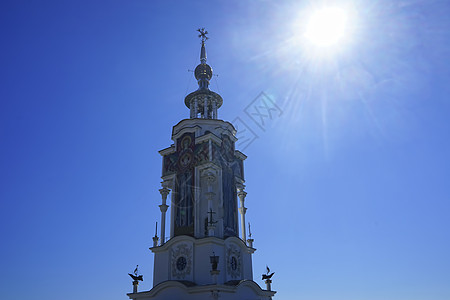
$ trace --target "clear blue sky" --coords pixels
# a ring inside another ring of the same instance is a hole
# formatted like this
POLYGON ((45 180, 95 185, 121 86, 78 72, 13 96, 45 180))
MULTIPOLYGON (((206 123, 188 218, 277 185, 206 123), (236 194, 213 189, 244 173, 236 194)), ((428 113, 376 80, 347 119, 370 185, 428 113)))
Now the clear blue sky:
POLYGON ((210 87, 225 99, 218 117, 231 121, 238 117, 259 137, 243 151, 248 157, 245 166, 248 194, 246 203, 257 250, 253 259, 255 280, 262 285, 259 276, 267 264, 276 272, 273 284, 278 300, 298 299, 319 300, 450 300, 450 120, 450 4, 444 0, 369 1, 363 0, 332 1, 352 6, 358 18, 350 43, 326 57, 313 54, 306 44, 296 43, 298 33, 292 24, 300 24, 310 4, 306 1, 11 1, 0 3, 0 181, 0 294, 2 299, 125 299, 132 286, 127 274, 139 263, 145 280, 140 288, 147 291, 152 285, 153 256, 149 250, 155 222, 159 219, 161 158, 157 151, 170 145, 171 126, 189 115, 183 97, 197 86, 190 70, 198 64, 200 45, 195 30, 205 26, 211 35, 207 45, 208 61, 218 75, 210 87), (244 111, 264 91, 282 111, 259 128, 244 111))

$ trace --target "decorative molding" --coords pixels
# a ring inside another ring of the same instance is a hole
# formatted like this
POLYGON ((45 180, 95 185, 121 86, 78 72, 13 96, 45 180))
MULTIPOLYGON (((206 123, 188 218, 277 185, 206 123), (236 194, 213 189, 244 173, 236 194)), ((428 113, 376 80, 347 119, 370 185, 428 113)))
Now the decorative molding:
POLYGON ((224 245, 228 245, 232 243, 236 245, 242 249, 246 253, 253 254, 257 249, 249 247, 239 238, 234 236, 232 237, 227 237, 225 240, 221 238, 213 237, 209 237, 198 239, 194 238, 190 236, 182 236, 178 236, 174 237, 169 240, 163 245, 159 247, 154 247, 148 248, 154 253, 162 253, 173 247, 175 244, 182 243, 192 244, 196 247, 202 245, 208 244, 212 244, 220 246, 224 245))
MULTIPOLYGON (((183 291, 189 295, 193 295, 192 299, 198 299, 198 294, 203 294, 208 297, 211 293, 211 287, 208 285, 193 286, 189 287, 182 283, 178 281, 165 281, 160 283, 154 287, 149 291, 137 293, 131 293, 127 294, 130 299, 147 299, 150 297, 155 297, 165 290, 176 289, 183 291)), ((236 286, 224 285, 219 285, 216 290, 220 292, 228 294, 232 293, 236 293, 243 289, 251 289, 257 296, 266 298, 273 297, 276 293, 276 291, 271 291, 263 290, 257 283, 252 280, 241 280, 236 286)))
POLYGON ((238 159, 244 160, 248 157, 240 151, 239 150, 235 150, 235 157, 240 158, 238 159))
POLYGON ((226 266, 227 272, 232 278, 236 278, 238 279, 242 277, 242 261, 241 252, 239 248, 232 244, 231 244, 227 246, 226 251, 226 259, 227 257, 226 266))
POLYGON ((172 247, 171 264, 172 276, 178 279, 185 279, 185 277, 191 273, 192 267, 192 259, 193 255, 192 246, 187 245, 189 244, 182 243, 173 248, 172 247))
POLYGON ((158 151, 161 156, 164 156, 175 152, 175 146, 173 143, 170 147, 163 149, 159 151, 158 151))
POLYGON ((195 133, 195 136, 197 136, 197 133, 200 128, 201 130, 201 127, 197 125, 193 125, 192 127, 184 127, 180 129, 175 133, 175 125, 173 129, 174 130, 172 136, 172 140, 175 141, 184 134, 187 133, 195 133))
POLYGON ((174 185, 175 173, 167 175, 166 176, 162 176, 161 178, 163 181, 161 183, 162 186, 171 190, 173 190, 174 185))
POLYGON ((196 139, 196 144, 198 144, 207 141, 211 140, 218 145, 221 145, 221 139, 214 134, 210 132, 197 138, 196 139))

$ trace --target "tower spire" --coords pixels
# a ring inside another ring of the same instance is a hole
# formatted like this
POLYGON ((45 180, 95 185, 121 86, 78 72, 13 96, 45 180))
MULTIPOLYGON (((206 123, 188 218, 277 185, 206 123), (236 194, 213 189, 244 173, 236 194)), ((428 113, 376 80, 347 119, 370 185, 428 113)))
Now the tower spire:
POLYGON ((200 89, 209 89, 209 81, 212 77, 212 68, 207 64, 206 63, 207 59, 206 54, 205 41, 209 38, 206 36, 209 32, 204 29, 206 28, 201 28, 196 30, 201 34, 197 36, 201 38, 202 43, 200 57, 200 63, 196 68, 194 72, 196 78, 198 82, 199 88, 200 89))
POLYGON ((202 42, 200 60, 201 64, 206 64, 207 59, 205 45, 205 41, 209 38, 206 36, 208 33, 209 32, 204 29, 206 28, 200 28, 196 30, 200 33, 198 36, 199 37, 200 37, 202 42))
POLYGON ((196 29, 199 34, 198 36, 201 40, 200 64, 195 69, 194 74, 199 86, 197 90, 186 96, 185 100, 185 104, 190 110, 190 118, 217 119, 217 111, 224 101, 221 96, 209 89, 209 84, 213 74, 212 68, 207 64, 207 60, 205 43, 208 38, 207 36, 208 32, 203 28, 196 29))

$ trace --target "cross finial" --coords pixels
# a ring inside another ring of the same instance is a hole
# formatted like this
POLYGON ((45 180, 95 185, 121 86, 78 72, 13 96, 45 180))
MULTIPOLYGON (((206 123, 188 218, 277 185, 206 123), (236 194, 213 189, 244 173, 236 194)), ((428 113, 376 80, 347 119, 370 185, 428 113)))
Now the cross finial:
POLYGON ((213 224, 217 223, 217 221, 213 221, 213 214, 215 214, 215 211, 214 213, 211 207, 209 213, 208 211, 209 216, 209 220, 208 224, 210 225, 214 225, 213 224))
POLYGON ((202 41, 202 43, 206 41, 209 38, 206 36, 208 33, 209 32, 204 29, 206 28, 200 28, 196 30, 200 33, 198 36, 199 37, 201 37, 202 41))

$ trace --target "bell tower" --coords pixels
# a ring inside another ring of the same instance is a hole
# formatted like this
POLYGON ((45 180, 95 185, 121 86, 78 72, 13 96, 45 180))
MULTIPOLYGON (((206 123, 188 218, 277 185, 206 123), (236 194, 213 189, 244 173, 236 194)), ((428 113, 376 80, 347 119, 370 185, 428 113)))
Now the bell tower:
POLYGON ((160 151, 163 160, 162 171, 161 203, 159 207, 161 212, 160 238, 155 235, 151 249, 154 254, 153 288, 149 291, 129 293, 130 299, 212 299, 270 299, 276 293, 269 289, 263 290, 253 279, 252 265, 253 240, 246 237, 245 209, 245 186, 243 163, 247 156, 235 149, 236 131, 231 123, 218 119, 218 110, 223 103, 222 97, 208 88, 213 74, 212 68, 207 64, 206 50, 207 30, 198 29, 201 40, 200 63, 195 69, 194 73, 199 88, 186 96, 184 101, 189 110, 189 118, 182 120, 172 128, 173 145, 160 151), (169 228, 170 236, 166 238, 166 224, 169 228), (171 217, 165 219, 168 212, 171 217))

